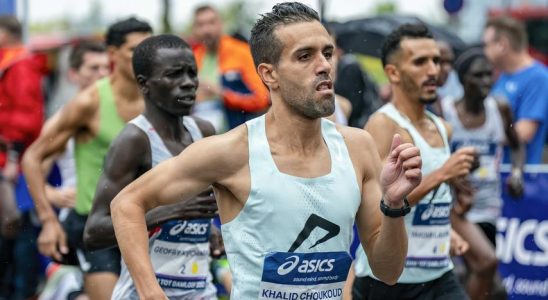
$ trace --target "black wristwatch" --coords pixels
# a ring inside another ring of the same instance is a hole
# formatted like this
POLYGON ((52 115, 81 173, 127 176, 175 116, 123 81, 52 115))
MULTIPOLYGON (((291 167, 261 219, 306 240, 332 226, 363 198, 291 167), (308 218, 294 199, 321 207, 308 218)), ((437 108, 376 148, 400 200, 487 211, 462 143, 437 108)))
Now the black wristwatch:
POLYGON ((411 208, 407 199, 407 197, 404 197, 404 203, 403 207, 396 209, 391 208, 384 203, 384 199, 381 199, 380 204, 380 209, 382 213, 386 216, 394 218, 402 217, 406 215, 410 212, 411 208))

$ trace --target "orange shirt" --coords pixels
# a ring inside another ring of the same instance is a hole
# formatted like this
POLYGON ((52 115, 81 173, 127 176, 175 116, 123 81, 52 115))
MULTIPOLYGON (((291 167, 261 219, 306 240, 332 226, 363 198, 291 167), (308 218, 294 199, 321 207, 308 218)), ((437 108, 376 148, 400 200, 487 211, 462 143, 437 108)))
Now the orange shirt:
MULTIPOLYGON (((225 106, 233 110, 242 110, 246 112, 259 112, 265 110, 270 104, 268 91, 257 74, 248 44, 228 36, 222 36, 218 46, 217 56, 219 72, 221 77, 222 91, 222 96, 225 106)), ((206 47, 201 44, 197 44, 193 49, 198 68, 201 68, 203 59, 206 54, 206 47)))

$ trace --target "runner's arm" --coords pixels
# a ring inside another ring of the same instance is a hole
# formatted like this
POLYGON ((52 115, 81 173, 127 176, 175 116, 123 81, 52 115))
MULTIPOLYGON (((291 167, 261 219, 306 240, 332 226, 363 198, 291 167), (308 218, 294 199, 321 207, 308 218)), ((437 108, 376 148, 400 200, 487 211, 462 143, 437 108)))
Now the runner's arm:
POLYGON ((407 235, 403 217, 395 218, 385 216, 380 212, 379 204, 382 198, 386 197, 383 193, 380 182, 380 177, 382 166, 375 144, 371 136, 366 135, 362 144, 362 155, 367 158, 362 164, 365 168, 362 186, 362 200, 356 216, 356 222, 359 232, 361 244, 366 253, 374 275, 382 281, 390 285, 395 284, 400 275, 403 270, 407 249, 407 235))
MULTIPOLYGON (((408 200, 411 206, 415 205, 429 193, 435 189, 441 184, 459 175, 462 176, 467 174, 461 174, 463 172, 462 168, 466 169, 466 166, 461 166, 462 161, 469 161, 470 166, 473 159, 471 149, 466 149, 461 151, 462 152, 446 162, 444 166, 422 177, 422 181, 408 196, 408 200), (457 170, 454 165, 459 165, 460 168, 457 170)), ((400 128, 384 114, 376 113, 370 119, 364 129, 369 132, 373 138, 377 147, 381 159, 384 163, 390 151, 392 136, 397 133, 404 135, 407 132, 400 128)), ((444 122, 449 137, 451 133, 451 128, 444 122)), ((403 141, 413 143, 412 139, 406 140, 403 141)))
POLYGON ((516 129, 513 125, 513 118, 511 109, 506 101, 496 101, 502 118, 507 143, 510 148, 511 162, 512 166, 510 175, 507 180, 507 184, 509 185, 509 191, 512 196, 519 197, 523 194, 523 171, 526 160, 526 146, 524 142, 520 140, 516 129))
POLYGON ((135 283, 136 287, 141 298, 145 298, 163 295, 163 291, 158 284, 153 270, 148 251, 148 238, 145 217, 146 212, 157 206, 173 204, 179 201, 186 201, 220 180, 231 172, 231 165, 235 161, 231 155, 227 155, 226 149, 234 149, 234 144, 224 142, 225 138, 221 136, 215 136, 197 142, 191 145, 176 157, 163 162, 124 188, 114 199, 111 204, 112 219, 118 244, 123 257, 135 283))
POLYGON ((90 97, 89 93, 77 95, 77 98, 68 103, 50 119, 45 124, 39 137, 27 150, 22 161, 22 165, 28 187, 35 205, 36 209, 42 228, 38 241, 39 251, 46 256, 52 256, 59 260, 62 259, 59 250, 63 253, 67 252, 65 235, 61 228, 54 211, 45 194, 45 175, 42 166, 43 162, 49 158, 64 150, 65 146, 69 139, 82 129, 86 128, 95 112, 97 106, 90 97))
MULTIPOLYGON (((143 173, 151 169, 151 162, 150 143, 145 133, 132 125, 128 125, 112 144, 106 157, 105 162, 104 172, 99 181, 92 210, 87 221, 84 233, 84 241, 87 248, 93 250, 114 246, 117 244, 112 221, 110 207, 112 199, 125 187, 143 173)), ((147 230, 171 220, 178 219, 203 218, 212 218, 216 210, 215 197, 198 197, 191 202, 178 203, 154 208, 146 214, 147 230)))
POLYGON ((128 124, 113 142, 105 158, 104 169, 99 181, 93 202, 93 206, 85 226, 84 235, 84 242, 86 247, 90 250, 94 250, 116 245, 116 241, 110 213, 110 204, 113 198, 126 186, 138 177, 138 176, 151 168, 151 163, 150 144, 148 138, 145 133, 133 125, 128 124))

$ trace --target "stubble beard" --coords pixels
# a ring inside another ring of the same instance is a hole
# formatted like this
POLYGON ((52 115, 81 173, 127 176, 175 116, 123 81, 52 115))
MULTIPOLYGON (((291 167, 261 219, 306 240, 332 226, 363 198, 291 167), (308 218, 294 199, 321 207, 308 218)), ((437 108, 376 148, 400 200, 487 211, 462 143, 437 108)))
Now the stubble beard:
POLYGON ((288 89, 281 89, 282 100, 288 105, 290 109, 302 116, 309 119, 316 119, 329 116, 333 114, 335 110, 335 101, 334 94, 317 99, 314 98, 315 89, 310 93, 308 93, 301 88, 297 87, 292 87, 288 89))
POLYGON ((402 87, 404 91, 407 95, 413 95, 419 93, 419 101, 420 103, 425 105, 429 105, 437 101, 437 95, 435 94, 431 97, 427 98, 420 96, 421 90, 422 90, 422 86, 417 84, 408 77, 406 77, 408 76, 402 77, 402 87))
POLYGON ((296 112, 300 115, 308 119, 316 119, 326 117, 332 115, 335 111, 335 96, 333 95, 330 97, 325 96, 319 99, 314 99, 314 95, 301 93, 294 93, 289 91, 285 92, 285 94, 282 90, 282 96, 285 102, 290 108, 292 110, 296 112))

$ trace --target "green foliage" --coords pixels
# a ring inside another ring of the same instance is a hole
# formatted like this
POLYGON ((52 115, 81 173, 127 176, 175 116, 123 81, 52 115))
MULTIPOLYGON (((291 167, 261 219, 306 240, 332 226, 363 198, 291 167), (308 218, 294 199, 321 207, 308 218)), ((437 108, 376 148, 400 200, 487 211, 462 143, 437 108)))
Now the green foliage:
POLYGON ((376 6, 375 10, 376 14, 391 14, 396 12, 397 11, 397 7, 395 3, 391 2, 383 2, 385 3, 380 3, 376 6))

